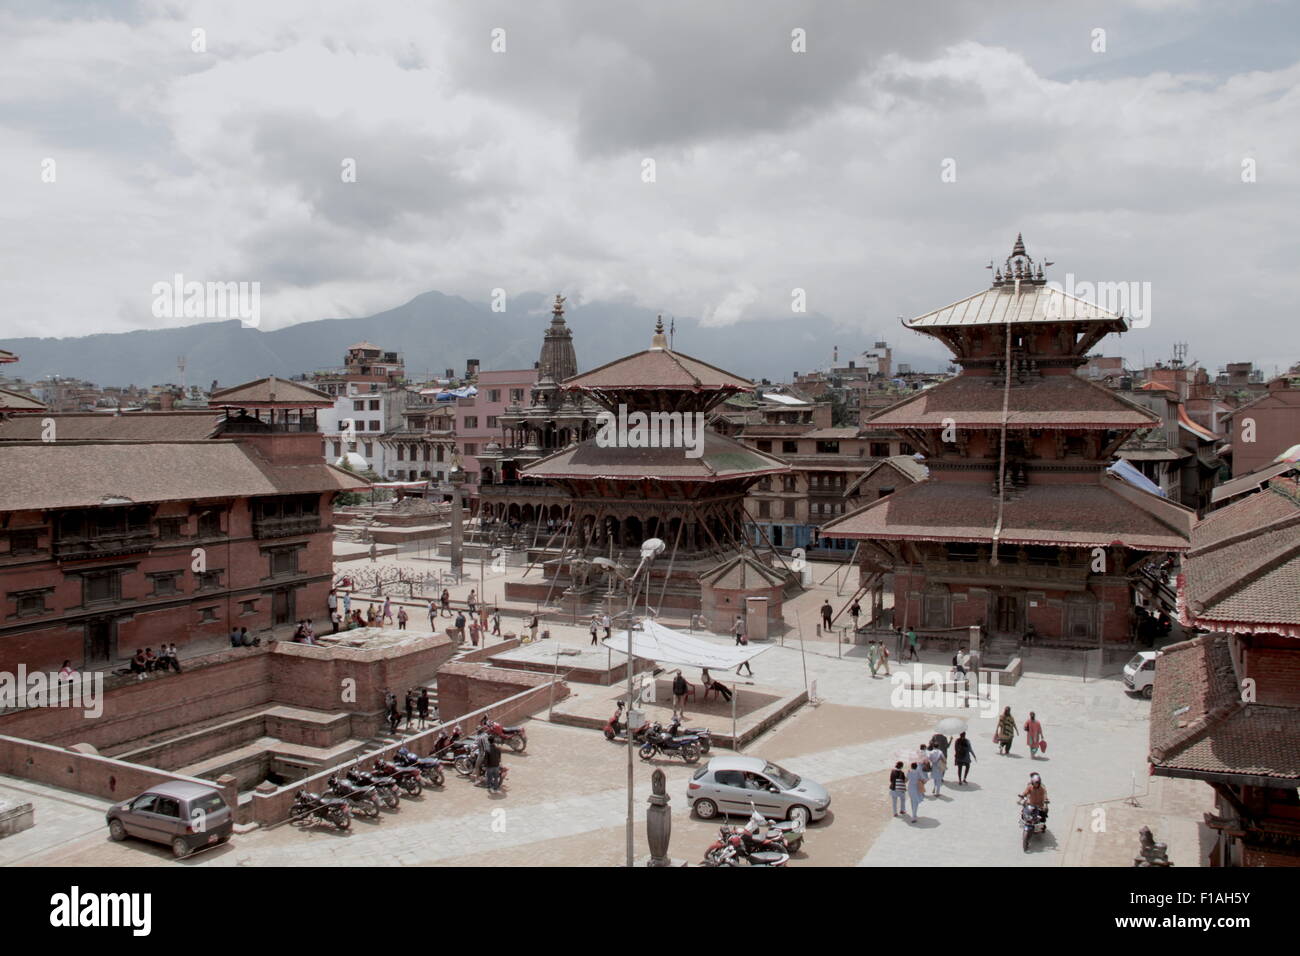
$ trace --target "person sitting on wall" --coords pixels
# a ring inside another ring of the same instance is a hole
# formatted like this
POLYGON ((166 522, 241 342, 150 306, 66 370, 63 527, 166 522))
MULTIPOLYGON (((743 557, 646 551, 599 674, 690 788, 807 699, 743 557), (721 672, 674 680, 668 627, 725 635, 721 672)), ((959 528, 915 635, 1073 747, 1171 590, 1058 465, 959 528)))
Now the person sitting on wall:
POLYGON ((248 647, 259 646, 261 642, 259 638, 250 634, 247 627, 241 627, 241 646, 248 647))
POLYGON ((138 680, 143 680, 146 673, 146 659, 142 649, 138 649, 130 660, 129 669, 132 674, 136 674, 138 680))
POLYGON ((153 652, 151 647, 146 647, 144 654, 146 671, 153 672, 158 669, 158 656, 153 652))

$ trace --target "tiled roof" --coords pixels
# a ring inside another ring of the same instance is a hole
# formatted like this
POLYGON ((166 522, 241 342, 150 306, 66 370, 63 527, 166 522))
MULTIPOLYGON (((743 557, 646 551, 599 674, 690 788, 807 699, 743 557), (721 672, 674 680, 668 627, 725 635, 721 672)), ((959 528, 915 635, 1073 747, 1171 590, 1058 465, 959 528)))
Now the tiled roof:
POLYGON ((700 581, 716 588, 735 590, 767 588, 783 585, 786 579, 782 573, 771 567, 763 565, 748 555, 738 555, 700 576, 700 581))
POLYGON ((87 413, 52 414, 47 416, 21 415, 0 423, 0 441, 42 441, 44 429, 42 422, 47 418, 54 419, 54 441, 178 441, 201 440, 213 436, 222 417, 218 411, 205 409, 200 411, 140 412, 121 414, 87 413))
POLYGON ((347 490, 369 486, 365 481, 327 464, 271 465, 251 447, 234 441, 207 440, 191 442, 102 442, 13 443, 0 447, 0 457, 5 479, 0 485, 0 512, 98 506, 107 500, 124 500, 137 503, 347 490))
POLYGON ((335 397, 327 393, 293 381, 273 376, 212 392, 209 397, 209 406, 216 407, 231 405, 301 407, 327 407, 335 405, 335 397))
POLYGON ((37 411, 46 409, 46 405, 27 393, 0 387, 0 410, 33 410, 37 411))
POLYGON ((599 477, 617 480, 665 479, 710 481, 753 475, 784 473, 790 470, 784 462, 712 432, 706 431, 702 457, 688 459, 683 448, 639 448, 601 447, 593 438, 575 447, 568 448, 520 469, 520 476, 542 478, 586 478, 599 477))
MULTIPOLYGON (((1270 465, 1251 473, 1234 478, 1215 488, 1212 493, 1212 501, 1216 503, 1250 491, 1255 491, 1274 477, 1287 473, 1295 469, 1296 465, 1290 462, 1281 462, 1270 465)), ((1227 448, 1222 448, 1221 453, 1226 452, 1227 448)))
POLYGON ((687 389, 699 391, 752 391, 755 383, 687 355, 667 349, 652 348, 618 359, 592 370, 567 379, 562 386, 565 390, 582 389, 625 389, 634 388, 687 389))
POLYGON ((1166 647, 1156 666, 1149 728, 1150 760, 1158 774, 1189 776, 1230 774, 1256 778, 1275 778, 1281 783, 1300 779, 1300 709, 1242 702, 1227 636, 1209 634, 1166 647))
MULTIPOLYGON (((1106 475, 1093 484, 1032 485, 1006 499, 1000 541, 1005 544, 1064 545, 1079 547, 1105 547, 1113 545, 1156 551, 1187 549, 1195 512, 1131 487, 1117 477, 1106 475)), ((997 500, 988 484, 930 480, 912 484, 822 526, 822 537, 991 542, 997 519, 997 500)))
POLYGON ((864 482, 881 468, 889 468, 898 473, 901 478, 909 483, 913 483, 925 480, 929 477, 929 470, 923 463, 908 455, 899 455, 879 460, 866 469, 863 474, 847 487, 843 495, 848 498, 864 482))
POLYGON ((1101 322, 1113 324, 1115 331, 1125 331, 1128 325, 1122 318, 1096 305, 1045 285, 1039 286, 1024 284, 1018 293, 1012 285, 989 288, 950 305, 904 322, 905 327, 919 329, 941 327, 1059 322, 1065 320, 1077 322, 1101 322))
POLYGON ((1183 559, 1179 582, 1179 612, 1183 623, 1217 631, 1277 633, 1300 638, 1300 484, 1295 477, 1274 477, 1268 487, 1207 515, 1192 533, 1192 548, 1183 559))
MULTIPOLYGON (((1025 386, 1013 386, 1008 393, 1008 424, 1013 427, 1038 426, 1056 429, 1110 428, 1129 429, 1152 427, 1161 423, 1157 415, 1105 388, 1076 375, 1048 375, 1025 386)), ((996 377, 963 374, 914 394, 866 419, 864 424, 889 428, 944 428, 950 422, 959 427, 997 427, 1002 421, 1003 386, 996 377)))
POLYGON ((855 427, 826 427, 809 431, 799 437, 817 440, 845 440, 859 437, 860 429, 855 427))

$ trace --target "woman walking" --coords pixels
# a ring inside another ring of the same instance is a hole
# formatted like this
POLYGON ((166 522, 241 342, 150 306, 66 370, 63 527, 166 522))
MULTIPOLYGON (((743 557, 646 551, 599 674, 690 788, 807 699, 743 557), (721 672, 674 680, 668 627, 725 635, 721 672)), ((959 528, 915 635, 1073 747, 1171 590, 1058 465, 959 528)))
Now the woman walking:
POLYGON ((1027 737, 1027 743, 1030 749, 1031 759, 1035 759, 1039 750, 1043 749, 1043 732, 1041 724, 1036 718, 1035 713, 1031 711, 1028 720, 1024 726, 1027 737))
POLYGON ((598 640, 597 636, 599 625, 599 615, 593 614, 589 624, 590 642, 592 646, 598 645, 598 640))
POLYGON ((1014 737, 1018 732, 1016 721, 1012 715, 1010 706, 1007 706, 999 719, 997 730, 995 734, 995 741, 1000 748, 999 752, 1004 755, 1009 754, 1014 737))
POLYGON ((914 824, 917 822, 917 811, 923 799, 925 773, 918 767, 918 763, 912 762, 906 776, 907 790, 907 795, 911 803, 911 817, 910 822, 914 824))

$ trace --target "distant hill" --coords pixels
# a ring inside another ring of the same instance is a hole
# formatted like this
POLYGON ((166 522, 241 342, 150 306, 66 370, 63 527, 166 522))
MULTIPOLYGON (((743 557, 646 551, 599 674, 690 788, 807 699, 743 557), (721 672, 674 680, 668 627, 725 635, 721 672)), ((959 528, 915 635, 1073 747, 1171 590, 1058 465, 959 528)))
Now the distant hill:
MULTIPOLYGON (((79 337, 0 339, 0 347, 19 354, 21 362, 4 369, 29 381, 53 375, 86 379, 100 385, 147 385, 177 381, 176 357, 186 356, 186 382, 207 387, 214 379, 226 386, 271 374, 288 377, 342 364, 346 348, 362 339, 404 355, 409 377, 439 376, 449 367, 463 375, 466 359, 479 358, 483 370, 533 367, 549 320, 550 298, 536 292, 511 298, 508 312, 494 313, 485 305, 429 291, 396 308, 369 317, 315 320, 269 331, 245 328, 236 319, 171 328, 96 334, 79 337)), ((873 344, 869 332, 856 332, 817 313, 746 322, 730 326, 707 326, 692 318, 676 317, 674 348, 751 378, 787 382, 793 371, 806 372, 828 362, 832 346, 838 345, 842 356, 850 356, 873 344)), ((616 302, 595 302, 566 309, 566 320, 573 331, 580 371, 649 346, 655 319, 653 310, 616 302)), ((920 370, 941 368, 938 359, 895 351, 895 360, 920 370)))

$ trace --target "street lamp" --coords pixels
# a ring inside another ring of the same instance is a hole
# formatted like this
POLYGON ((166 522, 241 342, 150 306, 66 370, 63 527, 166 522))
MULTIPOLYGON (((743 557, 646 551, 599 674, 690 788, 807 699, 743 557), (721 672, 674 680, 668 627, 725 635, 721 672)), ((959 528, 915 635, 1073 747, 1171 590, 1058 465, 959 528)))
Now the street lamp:
POLYGON ((627 619, 627 724, 626 728, 628 748, 627 755, 626 863, 629 868, 635 866, 633 844, 634 822, 634 804, 633 800, 634 774, 633 754, 634 748, 634 731, 632 717, 633 695, 633 643, 632 632, 633 626, 632 613, 635 602, 637 587, 641 584, 640 575, 645 571, 647 617, 649 609, 649 567, 653 560, 667 548, 665 542, 658 538, 649 538, 641 546, 641 562, 631 579, 635 586, 629 589, 627 619))

